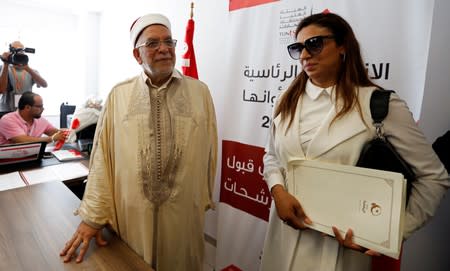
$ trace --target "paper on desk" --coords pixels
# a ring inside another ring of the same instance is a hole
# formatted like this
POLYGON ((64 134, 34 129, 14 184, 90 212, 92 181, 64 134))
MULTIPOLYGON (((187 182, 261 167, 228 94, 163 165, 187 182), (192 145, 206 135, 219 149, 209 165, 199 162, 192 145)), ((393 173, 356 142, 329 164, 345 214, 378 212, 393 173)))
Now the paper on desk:
POLYGON ((352 229, 354 234, 354 243, 379 252, 390 257, 398 259, 401 246, 404 214, 406 198, 406 182, 402 174, 397 173, 315 161, 302 160, 289 163, 287 188, 289 192, 298 198, 308 216, 314 222, 310 228, 329 234, 333 236, 332 226, 336 226, 344 237, 347 229, 352 229))
POLYGON ((84 158, 84 157, 81 153, 81 152, 75 149, 70 149, 68 150, 62 150, 52 151, 52 154, 60 161, 79 160, 84 158))
POLYGON ((54 181, 62 181, 74 179, 84 177, 88 175, 88 169, 82 163, 78 162, 69 162, 43 167, 38 169, 23 171, 22 174, 26 180, 30 185, 38 183, 54 181))
POLYGON ((52 152, 55 148, 55 144, 53 143, 49 144, 47 144, 45 149, 45 153, 47 153, 52 152))
POLYGON ((22 187, 26 186, 25 182, 24 182, 19 173, 20 172, 11 172, 13 173, 1 174, 0 177, 0 191, 22 187))

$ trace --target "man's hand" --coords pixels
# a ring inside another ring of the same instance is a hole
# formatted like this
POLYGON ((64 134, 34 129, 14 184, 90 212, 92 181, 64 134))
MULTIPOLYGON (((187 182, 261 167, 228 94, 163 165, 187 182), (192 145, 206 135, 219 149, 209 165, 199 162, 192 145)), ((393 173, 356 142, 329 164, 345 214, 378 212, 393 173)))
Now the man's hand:
POLYGON ((285 190, 281 185, 275 185, 272 189, 272 193, 279 218, 287 224, 292 227, 296 229, 304 229, 308 227, 304 224, 312 224, 312 222, 307 216, 303 210, 302 206, 296 198, 285 190))
POLYGON ((0 57, 2 61, 6 64, 9 64, 6 62, 9 57, 11 54, 10 52, 5 52, 0 56, 2 57, 0 57))
POLYGON ((53 134, 52 133, 51 139, 52 137, 52 141, 60 141, 58 140, 64 141, 68 138, 69 132, 69 130, 67 129, 61 129, 63 130, 59 130, 53 134))
POLYGON ((64 262, 70 262, 72 258, 76 256, 76 251, 81 244, 80 252, 76 258, 76 263, 82 262, 83 258, 89 247, 90 241, 95 235, 97 246, 104 246, 108 244, 103 238, 101 234, 101 229, 96 229, 83 222, 81 222, 78 227, 78 228, 72 237, 65 245, 64 249, 60 252, 60 256, 64 256, 64 262))

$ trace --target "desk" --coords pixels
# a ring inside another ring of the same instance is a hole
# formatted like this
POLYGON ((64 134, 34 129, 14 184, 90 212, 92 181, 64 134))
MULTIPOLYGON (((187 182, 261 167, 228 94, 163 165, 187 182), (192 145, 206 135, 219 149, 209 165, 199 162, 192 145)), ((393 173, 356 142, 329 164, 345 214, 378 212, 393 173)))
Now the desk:
MULTIPOLYGON (((43 158, 39 161, 34 161, 21 163, 4 165, 0 166, 0 174, 10 173, 11 172, 28 170, 37 169, 43 167, 59 164, 70 162, 78 161, 85 165, 87 168, 89 165, 89 156, 87 153, 83 153, 84 159, 79 160, 67 161, 61 162, 53 156, 48 158, 43 158)), ((77 149, 75 144, 65 144, 62 149, 77 149)))
MULTIPOLYGON (((39 161, 34 161, 22 163, 5 165, 0 166, 0 175, 20 171, 26 171, 33 170, 55 165, 74 162, 78 162, 89 168, 89 156, 85 153, 82 154, 86 157, 84 159, 80 160, 69 161, 63 162, 58 161, 55 157, 44 158, 39 161)), ((68 187, 81 199, 84 193, 85 184, 83 183, 86 179, 87 176, 81 176, 81 177, 66 179, 63 180, 64 184, 68 187)), ((66 144, 63 148, 67 149, 74 148, 72 144, 66 144)), ((0 183, 0 191, 4 189, 0 183)))
POLYGON ((153 270, 150 266, 145 262, 122 241, 116 235, 105 229, 104 235, 109 244, 104 247, 97 247, 95 240, 91 240, 91 245, 83 262, 78 264, 73 261, 65 264, 59 253, 74 232, 80 222, 80 218, 71 214, 79 206, 80 200, 61 182, 49 182, 0 192, 0 270, 26 271, 31 270, 83 270, 126 271, 153 270))

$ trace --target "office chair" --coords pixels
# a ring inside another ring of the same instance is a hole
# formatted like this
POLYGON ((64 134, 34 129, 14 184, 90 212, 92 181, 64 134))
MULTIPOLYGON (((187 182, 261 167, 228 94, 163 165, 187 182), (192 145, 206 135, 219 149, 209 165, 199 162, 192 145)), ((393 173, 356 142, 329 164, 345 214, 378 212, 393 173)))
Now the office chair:
POLYGON ((95 133, 97 123, 95 123, 88 126, 77 132, 76 133, 77 141, 79 150, 83 151, 87 151, 89 156, 91 151, 93 143, 93 140, 95 133))
POLYGON ((9 113, 9 111, 7 112, 1 112, 0 110, 0 118, 4 117, 2 116, 4 115, 8 113, 9 113))
POLYGON ((76 135, 77 139, 93 139, 95 134, 96 126, 97 124, 95 123, 88 126, 77 132, 76 131, 76 135))
POLYGON ((68 128, 67 119, 67 115, 72 114, 75 112, 76 105, 68 105, 66 101, 66 103, 62 103, 60 107, 60 128, 68 128))

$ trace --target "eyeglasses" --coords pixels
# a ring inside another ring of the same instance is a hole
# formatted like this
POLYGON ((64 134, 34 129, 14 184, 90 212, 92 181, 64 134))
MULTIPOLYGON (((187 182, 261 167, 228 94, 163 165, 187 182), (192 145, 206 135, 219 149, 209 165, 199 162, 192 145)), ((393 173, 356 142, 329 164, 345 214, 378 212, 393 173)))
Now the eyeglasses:
POLYGON ((150 49, 157 50, 161 45, 162 42, 166 47, 170 48, 174 48, 176 46, 177 40, 175 39, 166 39, 164 40, 149 40, 144 43, 138 45, 134 48, 139 48, 144 46, 150 49))
POLYGON ((326 36, 318 36, 312 37, 308 39, 303 43, 298 42, 288 45, 287 47, 289 54, 292 58, 297 60, 300 59, 300 55, 303 49, 307 49, 308 53, 314 56, 320 54, 323 48, 324 43, 324 39, 334 39, 334 36, 330 35, 326 36))

